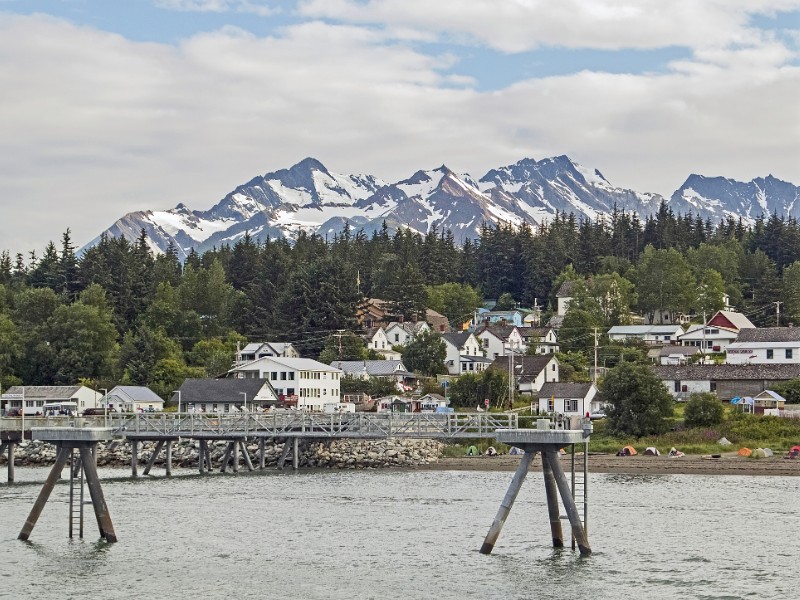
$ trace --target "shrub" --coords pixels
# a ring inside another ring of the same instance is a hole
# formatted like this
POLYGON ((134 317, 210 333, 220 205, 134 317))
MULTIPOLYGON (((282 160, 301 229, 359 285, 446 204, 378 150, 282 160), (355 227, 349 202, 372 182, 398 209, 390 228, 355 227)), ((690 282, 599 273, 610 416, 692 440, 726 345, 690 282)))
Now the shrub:
POLYGON ((722 422, 724 414, 724 408, 718 397, 712 393, 698 393, 691 395, 684 412, 686 424, 692 427, 708 427, 716 425, 722 422))

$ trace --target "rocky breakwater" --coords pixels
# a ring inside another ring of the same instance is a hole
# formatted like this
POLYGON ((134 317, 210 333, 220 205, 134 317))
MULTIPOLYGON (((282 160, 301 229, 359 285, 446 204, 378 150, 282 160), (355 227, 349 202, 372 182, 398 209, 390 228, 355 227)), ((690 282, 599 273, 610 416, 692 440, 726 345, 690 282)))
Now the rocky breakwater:
MULTIPOLYGON (((444 443, 434 440, 387 439, 383 440, 300 440, 298 462, 300 467, 315 468, 348 469, 407 467, 437 463, 441 457, 444 443)), ((55 463, 56 449, 54 445, 36 440, 17 445, 15 452, 15 465, 20 466, 46 466, 55 463)), ((124 467, 131 465, 131 445, 126 441, 119 441, 106 444, 98 443, 97 460, 98 466, 124 467)), ((173 467, 194 468, 198 467, 199 441, 183 438, 172 446, 173 467)), ((268 440, 265 446, 265 465, 275 467, 285 447, 283 441, 268 440)), ((209 441, 212 463, 217 469, 220 465, 228 443, 224 440, 209 441)), ((140 465, 148 462, 155 448, 155 443, 148 442, 139 444, 137 460, 140 465)), ((258 441, 247 442, 247 449, 253 463, 258 466, 258 441)), ((165 457, 163 449, 155 462, 155 466, 163 466, 165 457)), ((0 456, 0 464, 7 463, 7 453, 0 456)), ((244 466, 244 461, 240 456, 240 464, 244 466)), ((286 463, 291 466, 291 457, 286 463)))

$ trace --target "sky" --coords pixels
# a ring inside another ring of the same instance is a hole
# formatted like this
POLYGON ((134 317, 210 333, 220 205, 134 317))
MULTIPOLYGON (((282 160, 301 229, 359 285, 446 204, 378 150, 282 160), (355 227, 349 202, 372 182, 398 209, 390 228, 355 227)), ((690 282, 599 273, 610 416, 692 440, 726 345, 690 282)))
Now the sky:
POLYGON ((769 174, 800 186, 800 0, 183 0, 0 0, 0 250, 38 253, 70 228, 73 244, 81 247, 129 211, 167 209, 181 202, 194 209, 208 209, 238 185, 312 156, 336 173, 369 173, 391 183, 442 164, 477 178, 494 167, 565 154, 586 167, 599 169, 613 185, 668 196, 692 173, 746 181, 769 174))

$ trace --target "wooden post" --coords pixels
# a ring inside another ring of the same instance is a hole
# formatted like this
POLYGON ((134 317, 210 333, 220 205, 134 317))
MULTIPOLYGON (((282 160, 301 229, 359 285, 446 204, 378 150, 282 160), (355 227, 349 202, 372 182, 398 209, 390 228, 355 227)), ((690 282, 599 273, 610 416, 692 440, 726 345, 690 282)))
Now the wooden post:
POLYGON ((293 451, 292 462, 293 470, 299 470, 299 438, 294 436, 293 441, 293 451))
POLYGON ((591 553, 591 549, 586 538, 577 507, 572 496, 569 485, 562 467, 556 450, 546 450, 547 456, 551 466, 560 495, 572 527, 572 533, 577 543, 580 553, 585 555, 591 553))
POLYGON ((254 467, 250 457, 247 449, 245 440, 240 440, 241 449, 248 471, 253 471, 254 467))
POLYGON ((231 443, 228 443, 225 450, 222 460, 222 463, 220 469, 220 473, 225 473, 229 462, 230 462, 231 452, 232 450, 231 443))
POLYGON ((95 514, 101 534, 109 543, 115 543, 117 539, 106 503, 105 501, 95 463, 92 457, 90 448, 83 445, 80 449, 81 457, 95 514))
POLYGON ((285 438, 284 441, 282 452, 277 464, 277 469, 282 470, 289 453, 291 446, 288 438, 285 438))
POLYGON ((172 476, 172 448, 173 440, 168 440, 166 444, 166 465, 165 463, 166 474, 167 478, 172 476))
POLYGON ((212 459, 211 452, 208 445, 208 441, 205 441, 205 451, 206 469, 210 474, 213 470, 212 463, 212 459))
POLYGON ((138 440, 131 440, 131 449, 132 453, 131 460, 131 474, 134 478, 138 477, 138 440))
POLYGON ((239 467, 239 440, 232 440, 230 443, 232 447, 233 465, 232 469, 234 473, 238 473, 239 467))
POLYGON ((19 540, 27 541, 55 485, 60 478, 63 469, 67 461, 68 451, 59 445, 57 453, 56 461, 50 472, 46 481, 21 531, 18 536, 19 540))
POLYGON ((199 474, 205 474, 206 458, 206 440, 199 440, 198 458, 198 462, 199 474))
MULTIPOLYGON (((8 444, 7 442, 0 442, 0 455, 1 457, 6 448, 8 444)), ((6 463, 9 464, 11 463, 6 463)))
POLYGON ((8 441, 8 463, 7 467, 8 479, 8 483, 13 483, 15 480, 15 448, 16 444, 12 441, 8 441))
POLYGON ((480 553, 485 554, 491 553, 522 485, 526 477, 532 461, 536 452, 526 450, 522 457, 509 487, 494 520, 494 521, 480 549, 480 553))
POLYGON ((264 436, 259 439, 259 469, 264 471, 265 465, 266 440, 264 436))
POLYGON ((159 440, 156 444, 156 446, 151 455, 143 472, 143 475, 148 475, 158 456, 161 450, 164 445, 164 440, 159 440))
POLYGON ((560 548, 564 546, 562 529, 560 517, 560 512, 557 487, 550 462, 546 455, 542 452, 542 459, 543 473, 547 502, 550 525, 552 536, 553 546, 560 548))

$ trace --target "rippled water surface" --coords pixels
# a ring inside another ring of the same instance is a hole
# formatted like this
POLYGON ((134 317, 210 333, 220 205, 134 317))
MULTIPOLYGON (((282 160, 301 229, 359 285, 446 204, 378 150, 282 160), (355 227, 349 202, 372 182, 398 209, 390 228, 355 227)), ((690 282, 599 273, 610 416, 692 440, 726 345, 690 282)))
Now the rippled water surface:
POLYGON ((367 471, 276 473, 126 479, 124 470, 101 470, 104 489, 119 541, 111 545, 97 541, 94 515, 87 514, 87 539, 67 539, 67 484, 58 484, 28 543, 15 540, 48 471, 18 467, 16 485, 0 484, 0 598, 172 598, 468 599, 525 599, 800 598, 798 478, 591 475, 589 539, 595 553, 583 559, 576 551, 552 549, 541 473, 530 473, 491 556, 477 553, 511 480, 512 472, 367 471))

